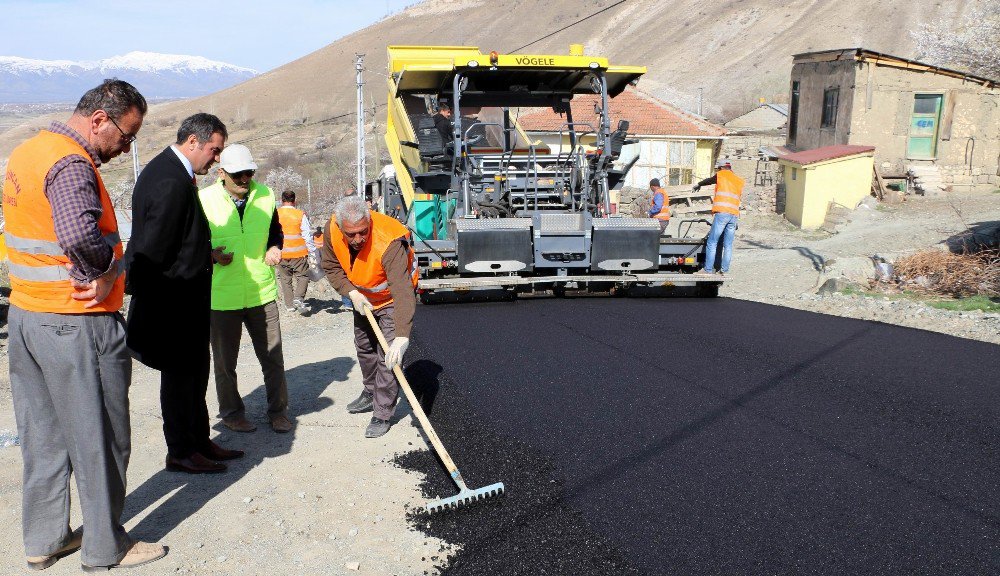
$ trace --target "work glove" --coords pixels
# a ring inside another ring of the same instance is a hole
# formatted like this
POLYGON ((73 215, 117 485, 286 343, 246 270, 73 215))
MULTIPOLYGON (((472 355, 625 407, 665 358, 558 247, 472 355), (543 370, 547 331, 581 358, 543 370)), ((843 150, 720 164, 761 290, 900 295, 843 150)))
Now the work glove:
POLYGON ((366 309, 370 310, 374 309, 370 302, 365 296, 355 289, 349 292, 348 297, 350 298, 355 311, 359 314, 363 314, 366 309))
POLYGON ((698 192, 700 189, 700 185, 696 184, 692 186, 692 191, 694 192, 698 192))
POLYGON ((385 364, 390 370, 400 365, 404 354, 408 347, 409 339, 405 337, 395 337, 390 345, 388 350, 385 355, 385 364))

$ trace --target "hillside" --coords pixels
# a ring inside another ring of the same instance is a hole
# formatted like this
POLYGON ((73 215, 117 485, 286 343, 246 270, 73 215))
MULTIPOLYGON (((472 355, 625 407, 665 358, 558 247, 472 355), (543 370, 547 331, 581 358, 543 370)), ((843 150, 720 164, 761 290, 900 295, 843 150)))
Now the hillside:
MULTIPOLYGON (((520 53, 565 53, 570 43, 584 43, 588 53, 606 55, 615 63, 646 65, 650 71, 639 83, 640 89, 689 109, 696 108, 698 88, 704 88, 704 112, 709 117, 733 116, 760 96, 779 103, 785 99, 792 54, 823 49, 858 46, 905 57, 918 57, 908 31, 923 21, 956 21, 977 0, 958 0, 948 3, 925 0, 739 0, 630 0, 538 43, 520 53)), ((230 141, 253 139, 250 145, 258 156, 271 158, 263 165, 310 164, 316 167, 304 169, 307 176, 336 178, 349 167, 355 98, 354 53, 365 53, 369 99, 377 104, 385 101, 386 44, 460 44, 507 52, 613 4, 616 0, 427 0, 281 67, 212 95, 154 106, 140 135, 140 156, 145 160, 169 142, 180 118, 199 110, 218 114, 233 129, 230 141), (340 120, 307 126, 321 120, 344 114, 340 120)), ((9 131, 0 145, 0 158, 45 121, 40 119, 9 131)), ((374 150, 382 138, 371 138, 369 146, 374 150)))
MULTIPOLYGON (((707 113, 719 114, 725 106, 762 97, 785 99, 792 54, 829 48, 858 46, 905 57, 917 57, 907 31, 922 22, 955 19, 972 0, 944 3, 927 0, 788 0, 719 0, 709 3, 699 0, 630 0, 606 12, 532 46, 521 53, 565 53, 572 42, 584 43, 589 53, 606 55, 615 62, 648 66, 650 72, 639 84, 646 91, 687 108, 694 108, 698 87, 703 87, 707 113)), ((167 108, 178 113, 213 106, 222 111, 235 110, 245 102, 254 118, 267 121, 289 118, 288 112, 300 99, 308 105, 310 117, 317 118, 352 109, 354 98, 353 55, 364 52, 375 99, 385 100, 380 83, 384 77, 386 44, 442 44, 475 45, 487 50, 510 51, 611 4, 614 0, 556 0, 536 1, 494 0, 430 0, 341 39, 318 51, 229 90, 167 108)))

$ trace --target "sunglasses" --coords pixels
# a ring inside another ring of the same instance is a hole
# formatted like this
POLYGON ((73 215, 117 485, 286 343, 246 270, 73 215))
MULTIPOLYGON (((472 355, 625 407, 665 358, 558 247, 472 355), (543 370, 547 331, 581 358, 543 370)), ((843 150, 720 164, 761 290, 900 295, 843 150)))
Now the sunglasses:
POLYGON ((248 178, 252 178, 255 174, 255 170, 245 170, 243 171, 235 172, 231 173, 227 172, 231 178, 235 180, 239 179, 248 178))

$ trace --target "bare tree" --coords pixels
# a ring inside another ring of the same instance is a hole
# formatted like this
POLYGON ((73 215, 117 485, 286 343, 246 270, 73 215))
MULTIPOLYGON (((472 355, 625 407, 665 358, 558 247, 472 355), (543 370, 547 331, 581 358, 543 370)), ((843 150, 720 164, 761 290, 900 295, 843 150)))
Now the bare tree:
POLYGON ((291 108, 292 120, 291 119, 292 124, 303 124, 309 119, 309 108, 308 104, 305 100, 300 98, 291 108))
POLYGON ((267 175, 264 179, 264 183, 277 195, 286 190, 290 190, 300 191, 306 184, 306 179, 292 168, 287 166, 273 169, 267 175))
POLYGON ((916 44, 919 58, 933 64, 952 67, 993 79, 1000 78, 1000 27, 1000 3, 996 0, 979 0, 955 26, 943 21, 922 24, 910 34, 916 44))
POLYGON ((236 127, 239 128, 251 128, 253 124, 253 120, 250 117, 247 103, 242 103, 235 111, 233 120, 236 127))
POLYGON ((108 193, 111 198, 113 207, 121 209, 131 209, 132 201, 132 195, 135 183, 135 181, 130 177, 119 181, 108 187, 108 193))

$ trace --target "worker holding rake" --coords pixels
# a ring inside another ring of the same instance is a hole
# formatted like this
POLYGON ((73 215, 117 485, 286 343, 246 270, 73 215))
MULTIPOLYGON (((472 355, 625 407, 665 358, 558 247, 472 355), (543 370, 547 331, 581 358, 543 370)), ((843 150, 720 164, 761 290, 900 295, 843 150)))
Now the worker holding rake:
POLYGON ((391 217, 372 211, 360 195, 348 195, 339 201, 324 232, 325 241, 321 249, 321 265, 330 283, 338 293, 349 298, 353 304, 355 343, 363 377, 364 388, 358 398, 346 405, 350 413, 374 412, 365 433, 367 438, 381 437, 390 429, 399 391, 399 384, 392 369, 400 364, 408 345, 416 304, 417 267, 407 228, 391 217), (373 315, 383 336, 389 344, 385 351, 379 346, 378 337, 365 315, 366 311, 373 315))

